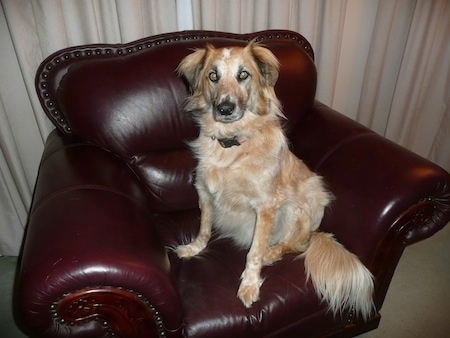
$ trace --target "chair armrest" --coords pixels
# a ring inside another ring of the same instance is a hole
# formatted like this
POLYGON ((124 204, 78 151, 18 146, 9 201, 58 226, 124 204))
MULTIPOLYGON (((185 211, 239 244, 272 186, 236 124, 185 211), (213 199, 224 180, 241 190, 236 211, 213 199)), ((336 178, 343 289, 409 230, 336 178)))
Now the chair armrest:
POLYGON ((338 240, 358 256, 369 268, 376 277, 378 303, 381 306, 396 265, 406 245, 416 242, 431 236, 446 225, 450 218, 450 176, 444 169, 373 132, 367 128, 316 101, 311 111, 307 113, 294 130, 292 138, 293 149, 311 168, 323 176, 335 199, 325 215, 321 228, 335 234, 338 240))
POLYGON ((182 322, 181 303, 176 287, 170 276, 170 264, 163 245, 152 225, 152 215, 148 212, 147 197, 138 179, 124 162, 109 152, 97 147, 72 140, 63 139, 54 131, 48 138, 40 167, 21 261, 18 292, 19 309, 26 324, 33 333, 48 336, 99 337, 112 332, 123 337, 143 336, 148 337, 159 336, 163 331, 168 337, 178 333, 182 322))

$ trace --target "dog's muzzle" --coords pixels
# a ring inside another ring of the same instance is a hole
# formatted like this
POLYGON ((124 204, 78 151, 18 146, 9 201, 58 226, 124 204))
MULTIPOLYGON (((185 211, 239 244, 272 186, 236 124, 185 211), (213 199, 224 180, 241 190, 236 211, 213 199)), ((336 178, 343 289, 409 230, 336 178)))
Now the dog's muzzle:
POLYGON ((236 104, 228 100, 224 100, 217 105, 214 117, 215 117, 216 121, 227 123, 233 122, 238 120, 242 118, 243 115, 242 110, 238 108, 236 104))

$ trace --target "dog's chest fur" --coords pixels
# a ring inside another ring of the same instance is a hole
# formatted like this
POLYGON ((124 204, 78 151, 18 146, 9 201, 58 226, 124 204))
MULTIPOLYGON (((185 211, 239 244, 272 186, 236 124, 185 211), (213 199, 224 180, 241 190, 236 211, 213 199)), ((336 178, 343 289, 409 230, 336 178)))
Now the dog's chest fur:
POLYGON ((279 161, 281 151, 285 151, 280 143, 269 142, 272 146, 254 144, 260 141, 249 140, 240 145, 229 148, 222 148, 217 140, 205 137, 197 141, 199 163, 197 169, 197 179, 196 186, 199 193, 206 194, 212 203, 214 214, 214 226, 222 236, 232 237, 237 244, 246 248, 251 244, 256 220, 256 209, 268 203, 281 203, 282 199, 277 195, 280 184, 281 168, 279 161))

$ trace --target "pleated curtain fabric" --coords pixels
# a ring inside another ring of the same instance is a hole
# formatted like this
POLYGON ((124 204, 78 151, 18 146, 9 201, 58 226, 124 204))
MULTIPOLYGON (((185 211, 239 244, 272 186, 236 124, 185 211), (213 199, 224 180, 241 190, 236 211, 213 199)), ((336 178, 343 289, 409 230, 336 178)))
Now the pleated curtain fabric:
POLYGON ((234 0, 110 0, 1 0, 0 17, 0 255, 18 255, 20 248, 40 159, 46 138, 53 127, 42 111, 34 90, 34 75, 41 61, 55 51, 65 47, 89 43, 123 43, 151 35, 179 30, 194 29, 215 30, 244 33, 268 29, 290 29, 302 34, 313 44, 318 72, 317 99, 385 136, 450 170, 450 115, 449 108, 450 86, 450 1, 444 0, 234 0))

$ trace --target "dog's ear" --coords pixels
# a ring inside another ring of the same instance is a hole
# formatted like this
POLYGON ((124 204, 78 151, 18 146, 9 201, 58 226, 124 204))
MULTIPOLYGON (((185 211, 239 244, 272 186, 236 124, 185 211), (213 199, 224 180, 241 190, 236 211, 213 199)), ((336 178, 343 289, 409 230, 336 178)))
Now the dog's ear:
POLYGON ((193 91, 198 87, 200 78, 200 74, 204 66, 207 54, 209 50, 214 47, 208 45, 205 49, 195 49, 194 52, 186 56, 180 63, 177 68, 177 73, 185 77, 188 82, 190 86, 191 91, 193 91))
POLYGON ((279 61, 271 51, 267 48, 263 47, 253 40, 245 47, 245 48, 253 57, 257 64, 261 74, 265 79, 269 85, 274 86, 278 78, 279 72, 279 61))

